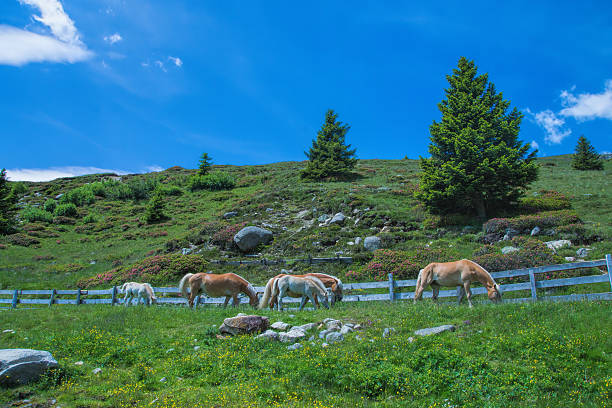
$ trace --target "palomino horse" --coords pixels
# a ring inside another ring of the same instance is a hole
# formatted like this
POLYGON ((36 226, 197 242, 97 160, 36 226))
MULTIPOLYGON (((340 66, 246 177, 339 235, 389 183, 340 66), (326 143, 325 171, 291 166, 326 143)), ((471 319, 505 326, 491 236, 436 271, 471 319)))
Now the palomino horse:
MULTIPOLYGON (((299 308, 300 312, 309 298, 313 303, 316 309, 317 307, 317 303, 315 303, 315 296, 319 297, 323 306, 329 309, 327 298, 327 293, 323 284, 320 280, 314 277, 298 277, 290 275, 285 275, 275 280, 273 285, 272 296, 276 296, 278 300, 277 310, 283 310, 282 302, 282 298, 286 296, 288 292, 295 294, 301 294, 302 300, 299 308)), ((266 302, 262 302, 261 304, 265 306, 266 302)))
POLYGON ((136 297, 138 300, 137 304, 140 304, 140 301, 143 300, 144 304, 149 305, 152 303, 157 303, 157 299, 154 293, 153 289, 150 284, 146 283, 128 282, 122 285, 120 289, 121 291, 125 292, 124 303, 125 306, 129 306, 131 303, 133 298, 136 297))
MULTIPOLYGON (((343 286, 341 280, 336 277, 327 274, 319 273, 310 273, 303 275, 292 275, 290 276, 303 277, 314 277, 320 280, 324 286, 331 289, 331 305, 333 306, 337 301, 341 301, 343 297, 343 286)), ((269 308, 273 310, 277 303, 277 296, 271 296, 272 289, 275 281, 280 277, 290 275, 285 273, 281 273, 270 279, 266 285, 263 297, 259 307, 261 309, 265 307, 269 298, 269 308)), ((285 294, 288 296, 297 298, 303 296, 300 294, 296 294, 290 291, 285 294)), ((318 299, 315 294, 315 305, 318 305, 318 299)))
POLYGON ((489 299, 494 302, 501 302, 501 290, 487 271, 475 262, 465 259, 453 262, 441 263, 431 263, 424 268, 420 270, 417 281, 414 298, 415 302, 421 298, 423 290, 431 284, 433 293, 432 299, 437 300, 440 286, 462 286, 461 290, 458 297, 458 303, 460 303, 465 293, 470 307, 472 308, 470 284, 475 281, 480 282, 487 290, 489 299))
POLYGON ((250 299, 249 303, 252 307, 256 308, 258 304, 258 297, 256 292, 251 284, 243 278, 233 273, 220 274, 204 273, 199 273, 195 274, 187 273, 181 280, 179 284, 179 290, 183 297, 187 298, 189 302, 189 307, 193 307, 196 296, 203 292, 210 297, 225 297, 225 301, 222 307, 226 307, 230 299, 233 298, 233 305, 237 306, 239 303, 238 293, 245 293, 250 299), (187 288, 188 283, 191 290, 189 294, 187 288))

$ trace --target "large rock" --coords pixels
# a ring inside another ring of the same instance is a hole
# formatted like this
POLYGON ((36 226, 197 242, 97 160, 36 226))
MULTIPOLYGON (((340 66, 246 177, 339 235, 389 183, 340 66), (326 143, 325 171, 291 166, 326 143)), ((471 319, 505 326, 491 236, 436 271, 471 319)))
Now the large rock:
POLYGON ((337 332, 330 332, 326 334, 325 339, 328 344, 332 344, 338 342, 344 341, 344 337, 341 333, 337 332))
POLYGON ((279 334, 273 330, 266 330, 265 332, 255 337, 273 341, 278 341, 279 339, 279 334))
POLYGON ((572 246, 571 245, 571 241, 567 240, 558 240, 554 241, 549 241, 545 242, 548 248, 555 252, 559 249, 572 246))
POLYGON ((299 326, 295 326, 290 330, 299 330, 305 333, 306 333, 315 328, 317 324, 313 323, 309 323, 299 326))
POLYGON ((266 244, 273 240, 273 235, 271 231, 262 228, 251 226, 244 228, 237 233, 234 237, 234 241, 241 251, 247 252, 255 248, 261 244, 266 244))
POLYGON ((305 338, 306 334, 303 332, 304 331, 291 329, 291 330, 287 332, 283 332, 279 333, 279 338, 281 342, 284 342, 293 343, 304 338, 305 338))
POLYGON ((326 329, 329 331, 339 331, 342 327, 342 322, 339 320, 338 320, 331 319, 326 322, 325 321, 326 329))
POLYGON ((453 325, 443 325, 441 326, 440 326, 429 328, 422 329, 415 331, 415 335, 422 336, 426 336, 438 334, 447 331, 455 331, 456 329, 457 328, 453 325))
POLYGON ((290 328, 291 326, 290 324, 282 322, 283 321, 280 321, 273 323, 271 326, 272 329, 277 330, 284 331, 290 328))
POLYGON ((268 317, 255 315, 246 315, 244 316, 238 316, 231 318, 226 318, 218 330, 223 334, 237 335, 257 333, 266 331, 270 326, 268 317))
POLYGON ((338 212, 340 213, 335 214, 329 223, 330 225, 333 224, 343 225, 346 217, 344 215, 342 212, 338 212))
POLYGON ((58 366, 57 362, 49 352, 30 349, 0 349, 0 385, 18 385, 25 384, 38 379, 47 370, 58 366))
POLYGON ((379 237, 373 236, 369 236, 365 238, 364 243, 364 248, 369 251, 373 251, 379 249, 381 246, 381 241, 379 237))

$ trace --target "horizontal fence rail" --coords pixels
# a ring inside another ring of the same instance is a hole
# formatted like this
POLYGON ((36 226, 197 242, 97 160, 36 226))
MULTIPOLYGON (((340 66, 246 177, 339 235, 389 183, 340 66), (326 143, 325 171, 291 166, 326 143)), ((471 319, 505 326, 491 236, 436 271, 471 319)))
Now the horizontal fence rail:
MULTIPOLYGON (((521 277, 528 277, 529 281, 501 285, 503 293, 518 291, 531 291, 531 297, 503 299, 503 303, 515 303, 539 300, 562 301, 591 300, 612 300, 612 292, 538 297, 537 289, 545 289, 606 282, 610 283, 612 290, 612 255, 606 255, 606 259, 601 260, 570 263, 490 273, 494 279, 521 277), (607 273, 595 275, 544 280, 536 280, 536 275, 579 269, 606 266, 607 273)), ((19 304, 50 305, 57 304, 103 304, 118 305, 123 304, 123 295, 116 286, 109 289, 81 290, 0 290, 0 303, 15 308, 19 304)), ((343 284, 344 292, 343 301, 384 301, 407 300, 414 298, 414 292, 401 292, 401 288, 411 288, 416 286, 416 279, 406 280, 394 280, 390 273, 388 281, 355 283, 343 284), (384 290, 386 293, 354 293, 370 289, 384 290)), ((187 299, 181 297, 178 287, 154 287, 158 304, 181 305, 187 304, 187 299)), ((196 300, 196 307, 208 304, 220 304, 225 302, 225 298, 212 298, 201 295, 196 300)), ((458 296, 459 288, 455 290, 440 290, 438 297, 442 298, 458 296)), ((473 295, 487 294, 485 287, 475 287, 471 289, 473 295)), ((282 303, 295 303, 301 300, 297 298, 288 298, 282 303)), ((264 291, 265 287, 257 286, 253 288, 260 294, 264 291)), ((422 293, 424 298, 432 298, 432 291, 422 293)), ((311 260, 332 259, 348 259, 338 257, 336 258, 310 258, 311 260)), ((240 294, 239 298, 244 303, 246 297, 240 294)))
POLYGON ((259 260, 212 260, 208 262, 223 265, 236 265, 234 266, 243 265, 285 265, 291 263, 301 263, 316 264, 336 262, 351 264, 353 259, 352 257, 343 257, 339 256, 333 257, 313 258, 311 257, 299 259, 269 259, 263 258, 259 260))

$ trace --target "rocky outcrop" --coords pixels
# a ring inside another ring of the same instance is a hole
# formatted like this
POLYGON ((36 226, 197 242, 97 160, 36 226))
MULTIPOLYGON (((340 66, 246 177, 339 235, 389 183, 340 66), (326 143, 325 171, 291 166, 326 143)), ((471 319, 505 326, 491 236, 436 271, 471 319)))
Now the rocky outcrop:
POLYGON ((36 380, 49 369, 59 366, 57 362, 48 351, 44 351, 29 349, 0 349, 0 385, 4 385, 9 386, 26 384, 36 380))
POLYGON ((264 316, 250 315, 243 316, 238 316, 231 318, 226 318, 219 329, 220 333, 224 334, 237 335, 257 333, 266 331, 270 326, 268 318, 264 316))

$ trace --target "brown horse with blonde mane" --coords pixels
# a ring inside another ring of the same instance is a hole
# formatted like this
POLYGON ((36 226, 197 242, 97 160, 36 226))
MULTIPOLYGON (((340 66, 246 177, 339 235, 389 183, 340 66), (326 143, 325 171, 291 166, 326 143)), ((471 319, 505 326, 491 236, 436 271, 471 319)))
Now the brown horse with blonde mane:
POLYGON ((203 293, 210 297, 225 297, 225 301, 222 307, 226 307, 230 299, 233 298, 233 305, 237 306, 239 303, 238 293, 243 293, 249 297, 249 304, 255 308, 258 306, 258 297, 256 291, 250 283, 240 276, 233 273, 218 274, 206 273, 199 273, 195 274, 187 273, 181 280, 179 284, 179 290, 183 297, 187 298, 189 303, 189 307, 193 307, 195 298, 201 293, 203 293), (190 294, 187 290, 187 284, 190 288, 190 294))
POLYGON ((463 259, 458 261, 443 263, 431 263, 419 271, 414 297, 414 301, 420 300, 423 292, 426 287, 431 285, 433 293, 432 299, 437 300, 440 286, 462 286, 458 299, 459 304, 466 293, 469 306, 472 308, 470 284, 476 281, 480 282, 486 289, 490 300, 494 302, 501 302, 501 290, 499 286, 485 269, 476 263, 467 259, 463 259))
MULTIPOLYGON (((314 277, 320 280, 326 288, 330 288, 332 292, 331 303, 333 306, 337 301, 341 301, 343 297, 343 286, 341 280, 336 277, 327 274, 319 273, 310 273, 302 275, 294 275, 283 273, 281 273, 270 279, 266 285, 264 293, 260 302, 259 308, 262 309, 268 305, 273 310, 277 304, 278 298, 277 296, 273 294, 273 287, 276 280, 284 276, 307 277, 314 277)), ((285 295, 291 297, 298 298, 302 297, 302 294, 290 292, 289 290, 285 295)), ((314 299, 315 307, 319 307, 318 298, 315 293, 314 299)))

